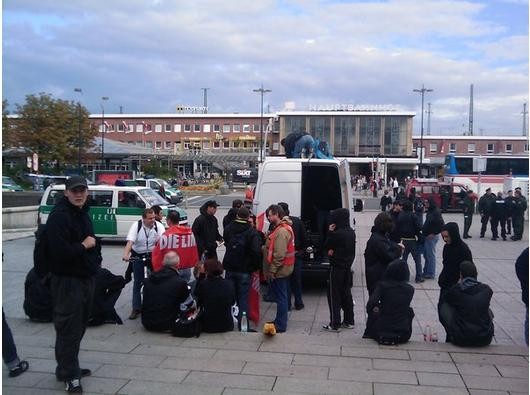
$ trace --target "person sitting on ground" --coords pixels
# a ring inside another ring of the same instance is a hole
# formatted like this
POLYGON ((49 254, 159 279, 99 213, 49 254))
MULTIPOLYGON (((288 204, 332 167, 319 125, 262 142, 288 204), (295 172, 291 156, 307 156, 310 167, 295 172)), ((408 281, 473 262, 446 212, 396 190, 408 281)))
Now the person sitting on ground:
POLYGON ((115 275, 107 269, 100 267, 96 273, 95 282, 94 298, 90 317, 88 322, 88 326, 95 326, 105 324, 124 324, 115 309, 115 305, 126 283, 124 277, 119 275, 115 275))
POLYGON ((202 321, 202 331, 208 333, 220 333, 234 330, 234 323, 232 313, 232 307, 236 301, 233 283, 221 277, 224 269, 221 263, 215 259, 207 259, 204 263, 204 270, 206 274, 206 278, 198 282, 195 293, 198 305, 203 310, 202 321))
POLYGON ((24 300, 23 305, 24 311, 31 321, 40 322, 51 322, 53 310, 51 292, 49 282, 44 277, 40 276, 35 268, 31 268, 26 277, 24 285, 24 300))
POLYGON ((179 259, 177 253, 173 251, 169 251, 164 257, 162 270, 153 273, 144 281, 142 311, 141 318, 142 324, 146 330, 151 331, 165 332, 170 330, 173 324, 180 314, 180 305, 188 299, 190 293, 187 284, 180 276, 177 269, 179 259))
POLYGON ((490 304, 493 293, 492 289, 487 285, 477 281, 477 270, 475 265, 470 261, 464 261, 460 263, 460 281, 448 290, 444 297, 439 310, 440 321, 446 330, 447 336, 446 341, 462 347, 486 346, 490 344, 494 333, 493 314, 490 309, 490 304))
POLYGON ((383 276, 382 280, 378 282, 375 291, 371 294, 366 306, 368 317, 363 338, 370 338, 375 340, 382 344, 394 344, 405 343, 410 339, 412 332, 412 321, 414 317, 414 311, 410 306, 414 293, 414 287, 408 283, 410 274, 407 263, 401 259, 396 259, 389 264, 383 276))
POLYGON ((231 208, 223 219, 222 223, 223 225, 223 232, 229 224, 236 220, 237 213, 239 209, 239 208, 243 206, 243 202, 239 199, 235 199, 232 203, 232 208, 231 208))

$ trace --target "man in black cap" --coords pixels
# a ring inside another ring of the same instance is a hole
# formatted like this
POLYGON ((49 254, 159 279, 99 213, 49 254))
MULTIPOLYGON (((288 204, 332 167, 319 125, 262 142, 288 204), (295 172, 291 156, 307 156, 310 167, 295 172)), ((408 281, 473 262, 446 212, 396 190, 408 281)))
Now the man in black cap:
POLYGON ((200 209, 200 214, 193 223, 192 230, 196 240, 198 250, 199 258, 202 258, 203 253, 205 253, 207 258, 213 258, 217 259, 216 249, 219 243, 223 242, 223 239, 218 230, 218 222, 215 215, 218 205, 215 200, 209 200, 203 204, 200 209))
POLYGON ((472 190, 468 190, 464 199, 463 202, 464 223, 463 236, 464 239, 471 238, 469 232, 472 222, 473 216, 475 209, 475 202, 474 195, 472 190))
POLYGON ((491 216, 493 203, 495 205, 496 196, 491 193, 491 188, 487 188, 484 195, 479 199, 478 206, 479 212, 481 216, 481 225, 480 238, 484 237, 486 230, 488 224, 491 216))
POLYGON ((512 215, 514 235, 510 239, 516 241, 522 239, 524 228, 524 214, 527 209, 527 202, 526 198, 522 195, 521 188, 515 188, 514 207, 512 215))
POLYGON ((53 308, 53 320, 56 333, 55 353, 57 364, 55 372, 57 379, 65 382, 67 392, 82 392, 80 380, 82 376, 87 376, 91 374, 90 370, 80 368, 78 357, 80 345, 86 328, 91 310, 94 292, 95 280, 95 275, 101 263, 100 247, 95 238, 92 221, 88 213, 89 208, 87 204, 88 188, 86 180, 78 175, 67 179, 64 196, 53 209, 47 221, 45 237, 47 237, 50 253, 50 280, 53 308))

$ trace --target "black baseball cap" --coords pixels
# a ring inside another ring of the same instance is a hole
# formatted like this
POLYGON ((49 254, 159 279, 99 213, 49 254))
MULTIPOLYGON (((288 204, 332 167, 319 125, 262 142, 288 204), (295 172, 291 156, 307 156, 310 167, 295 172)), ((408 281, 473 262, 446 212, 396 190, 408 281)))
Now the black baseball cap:
POLYGON ((205 207, 217 207, 220 205, 214 200, 209 200, 205 203, 205 207))
POLYGON ((66 181, 65 186, 67 190, 71 190, 80 187, 88 188, 87 182, 85 178, 81 176, 75 176, 68 178, 66 181))

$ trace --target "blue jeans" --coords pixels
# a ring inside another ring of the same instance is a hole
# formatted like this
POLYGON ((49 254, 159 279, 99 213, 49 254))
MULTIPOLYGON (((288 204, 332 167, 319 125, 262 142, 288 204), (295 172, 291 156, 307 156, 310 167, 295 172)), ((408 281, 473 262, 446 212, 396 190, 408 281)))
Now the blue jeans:
POLYGON ((142 289, 145 274, 144 273, 144 263, 141 259, 137 259, 131 258, 133 271, 133 279, 134 279, 133 283, 132 304, 132 308, 135 310, 140 310, 142 305, 141 289, 142 289))
POLYGON ((285 332, 287 328, 288 316, 288 305, 287 296, 289 277, 285 278, 276 278, 271 281, 271 290, 276 302, 277 306, 276 317, 274 321, 277 331, 281 332, 285 332))
POLYGON ((295 144, 293 154, 293 158, 301 158, 303 148, 304 149, 306 150, 306 154, 310 152, 312 152, 313 148, 314 141, 312 136, 310 135, 305 135, 301 137, 295 142, 295 144))
POLYGON ((293 273, 291 274, 289 283, 288 292, 288 307, 291 308, 291 302, 292 294, 294 294, 294 301, 295 307, 299 307, 303 306, 302 293, 302 289, 301 270, 303 263, 303 259, 296 257, 295 260, 293 273))
POLYGON ((425 262, 423 272, 424 277, 434 278, 436 273, 436 245, 439 239, 439 235, 435 235, 432 239, 426 237, 424 243, 424 256, 425 262))
POLYGON ((17 350, 14 341, 11 330, 7 323, 3 309, 2 308, 2 312, 3 324, 2 322, 3 330, 2 336, 3 340, 2 345, 3 360, 7 368, 10 370, 16 367, 20 362, 17 354, 17 350))
POLYGON ((250 274, 242 272, 226 271, 225 279, 232 282, 235 291, 236 297, 236 301, 239 309, 238 318, 238 322, 240 326, 242 313, 245 312, 248 318, 248 303, 250 284, 250 274))

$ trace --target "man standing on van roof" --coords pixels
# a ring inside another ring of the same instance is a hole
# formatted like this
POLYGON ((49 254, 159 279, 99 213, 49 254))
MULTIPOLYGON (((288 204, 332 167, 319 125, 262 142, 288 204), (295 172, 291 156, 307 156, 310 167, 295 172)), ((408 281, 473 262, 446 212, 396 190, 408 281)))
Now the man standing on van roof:
POLYGON ((87 376, 91 374, 90 370, 80 368, 78 357, 80 344, 86 329, 93 302, 96 272, 101 263, 101 256, 94 233, 92 221, 88 213, 89 208, 87 204, 88 188, 86 180, 79 176, 73 176, 66 181, 64 196, 56 205, 49 216, 46 226, 51 257, 50 262, 51 281, 50 285, 53 307, 53 320, 56 333, 55 353, 57 364, 55 372, 57 379, 65 382, 67 392, 82 392, 80 380, 82 376, 87 376))
POLYGON ((163 260, 167 253, 171 251, 175 252, 179 257, 178 271, 181 277, 189 283, 192 278, 192 269, 199 260, 195 238, 190 227, 185 225, 179 225, 180 219, 180 214, 176 211, 172 210, 167 215, 166 220, 169 227, 158 240, 152 252, 152 260, 153 272, 157 272, 163 269, 163 260))
POLYGON ((291 227, 292 223, 290 219, 285 214, 281 206, 276 205, 272 205, 267 208, 266 212, 269 222, 274 225, 274 229, 267 239, 263 251, 264 263, 263 268, 266 278, 271 280, 270 285, 273 296, 277 306, 276 316, 274 322, 276 332, 281 333, 286 331, 288 318, 288 288, 289 276, 292 274, 295 260, 295 251, 294 234, 291 227))
POLYGON ((124 250, 122 260, 126 262, 131 261, 134 278, 132 300, 132 311, 128 319, 135 319, 140 315, 141 309, 141 290, 144 278, 144 267, 152 268, 151 257, 151 253, 157 241, 163 234, 165 229, 163 225, 155 220, 155 214, 152 208, 148 208, 143 211, 142 219, 132 224, 127 235, 127 243, 124 250))
POLYGON ((203 204, 200 209, 200 215, 195 220, 192 226, 192 230, 196 240, 199 257, 201 259, 204 252, 207 258, 213 258, 217 259, 217 255, 216 250, 217 246, 217 242, 222 242, 223 239, 218 230, 218 222, 215 215, 218 205, 215 200, 209 200, 203 204))

